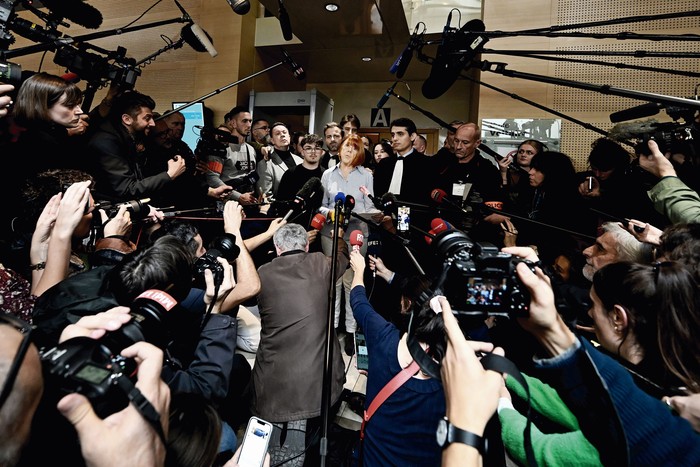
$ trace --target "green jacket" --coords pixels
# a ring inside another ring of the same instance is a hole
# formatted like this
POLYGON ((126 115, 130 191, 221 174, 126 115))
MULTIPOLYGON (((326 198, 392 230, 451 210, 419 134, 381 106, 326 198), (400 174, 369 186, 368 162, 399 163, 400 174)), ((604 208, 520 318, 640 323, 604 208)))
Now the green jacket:
MULTIPOLYGON (((588 466, 602 466, 597 450, 584 436, 579 428, 578 421, 557 394, 556 390, 538 379, 523 374, 530 389, 532 410, 557 423, 562 427, 562 433, 550 434, 543 433, 533 424, 531 428, 531 434, 533 450, 538 466, 558 466, 567 465, 588 466)), ((526 423, 526 417, 515 410, 506 408, 499 411, 499 417, 502 427, 502 439, 505 447, 512 459, 521 465, 527 465, 523 435, 526 423)), ((517 397, 525 401, 527 400, 525 390, 512 378, 506 378, 506 385, 513 398, 517 397)))
POLYGON ((656 210, 667 217, 673 224, 684 223, 695 223, 700 222, 700 195, 695 191, 690 188, 677 177, 672 176, 662 177, 662 179, 647 192, 656 210))

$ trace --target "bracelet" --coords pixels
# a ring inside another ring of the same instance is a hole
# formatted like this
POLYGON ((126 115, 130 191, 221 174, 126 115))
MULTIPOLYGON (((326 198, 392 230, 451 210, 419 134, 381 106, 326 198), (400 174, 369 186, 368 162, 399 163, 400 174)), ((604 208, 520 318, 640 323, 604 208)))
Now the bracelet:
POLYGON ((37 270, 41 270, 45 269, 46 263, 47 262, 40 262, 29 266, 29 269, 33 271, 37 270))

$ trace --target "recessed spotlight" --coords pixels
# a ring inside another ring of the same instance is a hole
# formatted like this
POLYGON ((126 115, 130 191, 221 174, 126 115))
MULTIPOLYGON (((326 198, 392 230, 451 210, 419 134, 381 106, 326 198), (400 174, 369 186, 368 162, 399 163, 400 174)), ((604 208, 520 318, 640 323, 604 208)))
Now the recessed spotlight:
POLYGON ((326 3, 325 5, 325 9, 329 12, 335 12, 339 10, 339 5, 335 3, 326 3))
POLYGON ((372 57, 366 56, 364 57, 362 57, 362 61, 365 62, 370 62, 372 61, 372 57))

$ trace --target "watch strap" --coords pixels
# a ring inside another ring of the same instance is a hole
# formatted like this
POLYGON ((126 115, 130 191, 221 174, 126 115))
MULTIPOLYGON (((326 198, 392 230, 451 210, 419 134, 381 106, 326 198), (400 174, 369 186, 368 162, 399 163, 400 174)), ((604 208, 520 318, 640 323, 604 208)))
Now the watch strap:
POLYGON ((447 424, 447 439, 445 445, 442 447, 446 447, 453 443, 461 443, 475 448, 483 456, 487 449, 487 439, 474 433, 457 427, 451 423, 450 423, 445 416, 445 421, 447 424))

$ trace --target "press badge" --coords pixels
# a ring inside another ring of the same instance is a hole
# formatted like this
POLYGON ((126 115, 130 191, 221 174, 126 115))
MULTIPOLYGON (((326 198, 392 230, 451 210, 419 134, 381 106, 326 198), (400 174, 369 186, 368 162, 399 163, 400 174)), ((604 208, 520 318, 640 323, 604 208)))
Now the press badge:
POLYGON ((471 183, 453 183, 452 190, 452 195, 461 198, 463 201, 467 198, 471 189, 472 185, 471 183))

